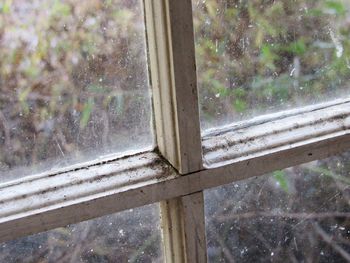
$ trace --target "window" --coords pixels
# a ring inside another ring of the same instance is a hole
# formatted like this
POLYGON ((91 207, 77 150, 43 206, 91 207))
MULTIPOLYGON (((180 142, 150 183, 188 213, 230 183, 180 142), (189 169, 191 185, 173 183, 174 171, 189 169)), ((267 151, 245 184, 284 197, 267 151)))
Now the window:
POLYGON ((1 142, 0 169, 1 181, 48 170, 53 170, 80 162, 87 161, 124 151, 152 147, 153 143, 151 116, 151 104, 146 61, 146 42, 141 1, 91 1, 89 4, 77 1, 61 1, 51 0, 44 3, 40 0, 30 1, 6 1, 2 7, 1 20, 1 94, 1 142))
POLYGON ((202 116, 202 126, 207 127, 235 122, 264 114, 331 100, 348 94, 347 82, 349 75, 349 65, 348 61, 349 53, 349 32, 346 20, 349 15, 349 1, 304 1, 226 1, 208 0, 206 1, 193 1, 194 23, 198 73, 198 84, 202 116))
MULTIPOLYGON (((0 242, 16 242, 11 240, 131 209, 160 202, 163 254, 166 262, 206 262, 222 257, 235 256, 225 242, 213 241, 209 231, 213 226, 209 224, 213 217, 209 201, 222 200, 226 192, 206 189, 218 187, 231 183, 247 185, 236 181, 257 177, 253 180, 264 180, 263 174, 273 173, 271 181, 279 185, 276 191, 287 191, 293 180, 291 169, 283 169, 333 156, 347 151, 350 146, 350 101, 343 92, 331 99, 321 100, 316 103, 303 103, 303 108, 295 107, 276 113, 240 119, 221 127, 204 124, 213 129, 201 131, 197 86, 194 27, 199 20, 193 20, 191 0, 143 0, 136 19, 140 22, 136 28, 142 34, 144 26, 147 42, 149 75, 152 91, 153 118, 155 127, 156 147, 143 150, 139 147, 137 139, 143 142, 142 132, 128 138, 136 144, 136 151, 120 156, 116 155, 99 158, 93 157, 91 161, 57 169, 48 170, 32 175, 4 182, 0 186, 0 242), (206 238, 205 215, 207 215, 207 234, 206 238), (140 11, 144 10, 144 24, 140 11), (205 211, 205 205, 210 208, 205 211)), ((347 1, 327 1, 329 16, 340 24, 347 20, 349 7, 347 1), (333 16, 333 12, 340 12, 341 16, 333 16)), ((346 259, 349 255, 341 242, 327 247, 324 253, 328 259, 337 255, 346 259)), ((329 236, 335 234, 342 239, 341 229, 334 230, 315 225, 319 237, 329 244, 329 236)), ((139 53, 133 56, 141 60, 128 70, 137 76, 133 67, 142 67, 142 75, 147 77, 146 62, 139 48, 139 53)), ((16 1, 5 1, 1 6, 1 24, 4 19, 16 1)), ((278 13, 282 4, 277 0, 261 7, 278 13)), ((116 1, 127 9, 133 9, 140 2, 116 1)), ((113 18, 111 23, 125 22, 129 15, 124 13, 122 17, 113 18)), ((301 165, 306 169, 314 169, 314 173, 321 171, 324 166, 301 165)), ((148 94, 138 101, 146 112, 148 94)), ((343 42, 344 48, 342 58, 347 61, 345 42, 338 34, 333 36, 343 42)), ((143 36, 131 39, 131 45, 139 45, 143 40, 143 36)), ((324 52, 334 54, 337 62, 337 49, 332 41, 332 48, 324 52)), ((332 185, 322 183, 322 191, 332 192, 332 185)), ((226 3, 222 1, 204 1, 197 5, 226 3)), ((277 251, 269 249, 265 257, 279 255, 277 251)), ((99 2, 108 5, 114 1, 97 1, 94 9, 99 10, 99 2)), ((203 80, 200 65, 198 73, 199 87, 203 80)), ((265 55, 277 51, 267 45, 265 55)), ((142 111, 134 112, 130 107, 132 114, 139 118, 142 111)), ((86 77, 95 82, 100 80, 91 75, 86 77)), ((59 7, 64 1, 52 1, 59 7)), ((320 21, 327 24, 328 15, 320 21)), ((265 19, 266 13, 262 12, 260 19, 265 19)), ((91 145, 93 151, 97 148, 93 141, 91 145)), ((240 250, 254 251, 243 246, 240 250)), ((148 256, 161 254, 159 250, 154 255, 150 251, 148 256)), ((307 7, 303 1, 297 1, 302 6, 307 7)), ((197 54, 198 66, 202 58, 197 54)), ((306 194, 307 189, 302 189, 299 193, 306 194)), ((207 10, 215 15, 218 10, 207 10)), ((112 153, 117 149, 112 147, 108 151, 112 153)), ((129 34, 133 29, 128 29, 124 34, 129 34)), ((145 130, 150 131, 152 125, 147 126, 145 130)), ((146 145, 153 145, 150 138, 146 145)), ((325 42, 334 40, 325 37, 325 42)), ((142 79, 143 85, 149 80, 142 79)), ((131 100, 139 98, 132 95, 131 100)), ((266 191, 263 186, 259 191, 266 191)), ((349 217, 345 214, 346 223, 349 217)), ((336 70, 334 74, 342 74, 336 70)), ((332 199, 329 204, 337 201, 332 199)), ((332 168, 328 171, 338 171, 332 168)))
POLYGON ((349 209, 349 173, 348 169, 349 157, 349 152, 340 155, 282 170, 275 171, 270 174, 230 184, 205 191, 205 203, 209 262, 227 262, 238 261, 242 262, 277 261, 281 258, 285 258, 289 262, 299 262, 303 261, 316 262, 329 262, 344 261, 348 259, 347 253, 348 249, 349 221, 348 215, 349 209))
POLYGON ((0 262, 15 262, 120 262, 162 262, 163 260, 160 242, 161 242, 159 223, 159 208, 155 205, 148 206, 135 209, 131 209, 114 215, 110 215, 80 223, 38 234, 3 243, 0 249, 0 262))

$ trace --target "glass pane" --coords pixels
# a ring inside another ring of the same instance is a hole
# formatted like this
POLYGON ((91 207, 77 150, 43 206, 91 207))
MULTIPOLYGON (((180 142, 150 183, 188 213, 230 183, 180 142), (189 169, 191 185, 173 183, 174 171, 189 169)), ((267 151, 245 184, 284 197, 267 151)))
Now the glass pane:
POLYGON ((150 146, 153 142, 151 127, 151 111, 146 60, 143 12, 141 0, 93 0, 89 1, 69 0, 5 0, 0 2, 0 175, 0 181, 7 177, 37 172, 50 168, 55 168, 113 153, 150 146))
POLYGON ((350 152, 339 156, 294 167, 256 178, 209 190, 205 192, 206 221, 209 262, 348 262, 350 255, 350 152))
POLYGON ((16 240, 0 244, 0 262, 12 263, 17 262, 40 262, 44 263, 49 262, 61 263, 70 262, 74 263, 83 262, 95 263, 108 262, 163 262, 162 258, 161 241, 159 222, 159 205, 151 205, 144 207, 126 211, 117 214, 104 217, 30 236, 16 240))
POLYGON ((201 109, 202 126, 206 128, 246 119, 255 116, 295 107, 317 103, 341 97, 348 96, 348 84, 350 77, 350 32, 349 28, 350 10, 350 1, 346 0, 325 1, 321 0, 276 0, 272 1, 254 0, 193 0, 194 20, 197 64, 201 109))

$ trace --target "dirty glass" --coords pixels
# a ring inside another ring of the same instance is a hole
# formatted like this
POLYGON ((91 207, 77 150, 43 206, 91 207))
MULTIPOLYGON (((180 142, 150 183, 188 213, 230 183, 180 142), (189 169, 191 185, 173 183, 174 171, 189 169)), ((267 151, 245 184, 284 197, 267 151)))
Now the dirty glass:
POLYGON ((350 152, 341 155, 279 171, 260 177, 239 182, 205 191, 205 206, 207 241, 209 262, 349 262, 350 254, 350 152))
POLYGON ((348 83, 350 78, 350 0, 276 0, 272 1, 258 0, 192 0, 193 6, 198 83, 200 99, 202 127, 206 128, 234 122, 277 111, 318 103, 337 98, 344 98, 349 95, 348 83))
POLYGON ((161 246, 161 237, 159 223, 159 205, 149 205, 140 208, 124 211, 120 213, 53 230, 0 244, 0 262, 12 263, 19 262, 63 263, 70 262, 74 263, 85 262, 93 263, 114 262, 127 263, 146 262, 163 262, 163 258, 161 246))
POLYGON ((67 0, 5 0, 0 2, 0 180, 10 179, 16 176, 58 167, 127 150, 149 147, 153 142, 150 122, 150 98, 146 62, 143 12, 141 0, 93 0, 89 1, 67 0))

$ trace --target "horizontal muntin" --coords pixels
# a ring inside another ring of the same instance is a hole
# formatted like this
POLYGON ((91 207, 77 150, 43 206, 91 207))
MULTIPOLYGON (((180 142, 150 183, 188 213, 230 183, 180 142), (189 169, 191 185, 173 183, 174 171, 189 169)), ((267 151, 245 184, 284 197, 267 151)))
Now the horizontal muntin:
POLYGON ((350 98, 343 99, 338 99, 326 102, 310 105, 305 106, 282 111, 279 111, 272 113, 261 115, 245 120, 228 124, 218 127, 207 129, 202 132, 202 138, 205 139, 213 136, 222 134, 230 131, 239 130, 253 126, 259 125, 265 123, 270 122, 289 117, 320 110, 321 109, 328 108, 334 106, 343 105, 350 102, 350 98))
POLYGON ((216 130, 213 134, 207 134, 203 139, 203 146, 204 163, 205 167, 210 168, 231 164, 243 159, 250 159, 256 154, 272 153, 280 150, 284 147, 292 148, 300 143, 311 141, 322 141, 331 135, 331 137, 342 136, 350 133, 350 102, 343 103, 320 108, 318 111, 314 109, 308 112, 303 112, 296 115, 289 116, 268 122, 263 122, 259 124, 239 129, 232 128, 223 130, 219 134, 216 130))
POLYGON ((262 121, 253 125, 222 129, 203 137, 203 149, 205 169, 185 175, 180 175, 157 152, 145 152, 85 166, 59 172, 27 177, 0 185, 0 242, 40 232, 124 210, 176 197, 190 194, 207 189, 295 165, 330 156, 350 149, 350 102, 331 104, 307 111, 266 122, 262 121))
MULTIPOLYGON (((113 208, 113 199, 117 204, 119 194, 141 189, 146 185, 155 184, 178 176, 174 169, 157 154, 153 152, 146 152, 104 163, 58 173, 48 174, 23 178, 22 182, 18 180, 0 186, 0 241, 8 240, 11 236, 16 237, 80 221, 92 218, 124 209, 129 208, 124 198, 119 201, 123 202, 113 208), (83 211, 84 207, 91 207, 93 203, 97 203, 96 207, 90 211, 83 211), (34 226, 32 230, 28 229, 28 223, 34 226), (104 202, 109 203, 108 207, 103 208, 104 202)), ((135 206, 144 204, 140 201, 135 206)))

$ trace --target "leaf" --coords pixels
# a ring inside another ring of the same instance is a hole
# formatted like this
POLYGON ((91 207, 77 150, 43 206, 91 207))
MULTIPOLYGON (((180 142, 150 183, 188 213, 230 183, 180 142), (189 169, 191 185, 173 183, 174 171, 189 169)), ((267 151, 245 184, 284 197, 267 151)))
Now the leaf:
POLYGON ((279 186, 287 193, 289 192, 288 184, 285 173, 284 171, 278 170, 279 171, 275 171, 273 174, 274 179, 278 182, 279 186))
POLYGON ((244 88, 240 87, 239 87, 235 89, 234 90, 233 92, 235 97, 241 98, 245 96, 246 96, 247 92, 244 88))
POLYGON ((237 98, 233 101, 233 106, 237 112, 241 112, 240 113, 245 111, 247 108, 247 104, 244 100, 237 98))
POLYGON ((336 14, 339 15, 344 15, 346 13, 346 9, 342 3, 338 1, 326 1, 325 4, 325 6, 336 14))
POLYGON ((71 14, 71 7, 67 4, 60 2, 62 1, 56 0, 53 5, 52 8, 52 15, 60 17, 61 16, 67 16, 71 14))
POLYGON ((276 66, 275 68, 274 62, 278 59, 278 56, 273 52, 272 47, 271 45, 265 44, 261 47, 261 55, 263 64, 264 64, 269 68, 272 70, 275 70, 276 66))
POLYGON ((318 167, 311 167, 310 170, 319 174, 322 176, 329 177, 344 183, 348 185, 350 185, 350 179, 344 176, 336 174, 332 171, 326 168, 318 167))
POLYGON ((224 97, 229 95, 229 89, 225 88, 227 87, 219 81, 215 79, 210 79, 210 84, 214 89, 216 92, 214 93, 219 93, 220 95, 220 96, 224 97))
POLYGON ((91 114, 92 111, 94 106, 94 102, 93 98, 89 98, 89 100, 85 103, 83 107, 82 116, 80 122, 80 126, 81 128, 85 128, 87 125, 90 118, 91 114))
POLYGON ((306 46, 303 40, 302 39, 298 39, 298 40, 292 43, 291 42, 286 50, 296 55, 302 56, 306 51, 306 46))
POLYGON ((0 11, 5 14, 10 12, 11 10, 12 0, 5 0, 4 3, 1 4, 0 2, 0 11))
POLYGON ((27 98, 30 92, 31 92, 31 88, 29 87, 25 89, 24 90, 19 92, 18 96, 18 100, 19 100, 21 106, 24 113, 27 114, 29 113, 29 106, 27 102, 27 98))

